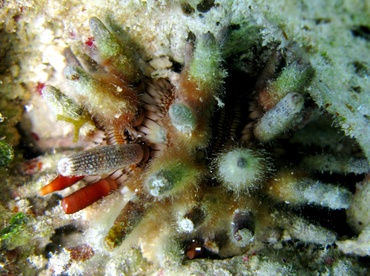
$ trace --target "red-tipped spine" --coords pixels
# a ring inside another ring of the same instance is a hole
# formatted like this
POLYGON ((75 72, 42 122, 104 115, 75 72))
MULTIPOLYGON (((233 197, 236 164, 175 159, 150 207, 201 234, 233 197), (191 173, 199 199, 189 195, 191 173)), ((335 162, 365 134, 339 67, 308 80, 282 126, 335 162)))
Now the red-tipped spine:
POLYGON ((84 178, 84 176, 66 176, 58 175, 55 179, 45 186, 40 190, 40 195, 43 196, 52 192, 62 190, 74 184, 80 180, 84 178))
POLYGON ((79 190, 68 196, 63 199, 61 204, 66 214, 71 214, 79 211, 92 204, 102 198, 106 196, 112 191, 117 190, 117 184, 115 180, 109 179, 104 179, 92 184, 87 186, 79 190))

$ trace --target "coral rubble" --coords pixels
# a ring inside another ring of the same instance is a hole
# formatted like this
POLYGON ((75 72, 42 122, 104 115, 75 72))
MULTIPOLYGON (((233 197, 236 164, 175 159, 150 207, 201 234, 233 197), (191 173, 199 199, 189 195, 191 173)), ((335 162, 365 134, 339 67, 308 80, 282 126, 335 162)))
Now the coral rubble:
POLYGON ((172 274, 181 267, 189 269, 184 275, 202 274, 291 275, 302 274, 365 275, 369 267, 370 247, 369 194, 370 153, 369 56, 361 53, 369 49, 370 6, 365 2, 356 7, 350 2, 329 1, 325 6, 315 6, 309 2, 283 1, 274 4, 263 1, 112 1, 106 6, 74 0, 64 6, 56 3, 13 1, 1 4, 0 30, 1 50, 0 170, 4 177, 2 185, 0 237, 1 274, 82 275, 89 271, 95 274, 172 274), (9 42, 20 42, 12 49, 9 42))

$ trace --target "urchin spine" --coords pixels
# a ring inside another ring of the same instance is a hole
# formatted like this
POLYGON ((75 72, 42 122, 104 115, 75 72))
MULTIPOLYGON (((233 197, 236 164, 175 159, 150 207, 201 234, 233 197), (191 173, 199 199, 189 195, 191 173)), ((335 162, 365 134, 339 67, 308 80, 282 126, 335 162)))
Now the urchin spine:
POLYGON ((217 162, 218 175, 226 187, 230 190, 238 192, 252 188, 256 186, 256 185, 263 176, 266 168, 264 158, 262 154, 256 151, 249 149, 241 148, 237 148, 222 154, 218 157, 217 162))
POLYGON ((112 145, 100 147, 78 153, 69 157, 61 159, 58 163, 58 170, 61 175, 66 176, 76 176, 97 175, 109 173, 126 166, 139 163, 143 159, 144 153, 142 146, 135 144, 126 144, 124 145, 112 145))
POLYGON ((303 159, 303 168, 310 170, 318 170, 322 172, 337 173, 342 173, 347 174, 351 173, 358 174, 367 174, 370 170, 370 166, 368 161, 364 158, 360 158, 341 156, 336 156, 328 154, 317 154, 319 155, 308 156, 303 159))
POLYGON ((149 194, 159 199, 169 196, 173 196, 178 195, 182 192, 187 193, 192 193, 198 182, 200 168, 195 164, 190 161, 187 157, 174 159, 175 153, 173 155, 166 156, 162 159, 157 158, 151 169, 148 173, 144 183, 144 187, 149 194))
POLYGON ((275 138, 282 133, 287 130, 294 126, 297 121, 297 116, 303 108, 304 104, 304 100, 303 96, 297 93, 289 93, 273 108, 265 113, 261 119, 256 123, 254 130, 254 134, 257 139, 262 142, 266 142, 270 141, 275 138))
POLYGON ((104 79, 104 77, 95 78, 91 76, 80 67, 72 66, 67 66, 64 70, 64 76, 70 83, 74 90, 73 99, 77 103, 81 105, 93 116, 103 122, 110 123, 117 121, 120 117, 124 118, 127 117, 126 121, 131 121, 134 117, 137 111, 137 107, 135 105, 134 94, 133 90, 124 83, 113 78, 109 79, 104 79))
MULTIPOLYGON (((139 74, 137 69, 132 59, 129 55, 132 50, 123 43, 111 32, 107 29, 105 25, 96 17, 92 17, 89 22, 90 28, 95 40, 99 53, 101 59, 105 60, 104 64, 108 67, 109 71, 117 71, 122 73, 124 72, 125 79, 131 82, 135 82, 139 79, 139 74)), ((99 59, 98 56, 94 58, 99 59)))
POLYGON ((187 105, 180 103, 175 103, 170 106, 169 111, 169 116, 173 125, 174 125, 177 130, 183 133, 187 133, 189 134, 195 129, 196 125, 196 119, 192 111, 187 105))
POLYGON ((83 209, 97 201, 102 198, 106 196, 113 191, 117 189, 117 184, 115 180, 109 179, 103 179, 91 185, 88 185, 80 189, 66 197, 62 200, 61 204, 66 214, 71 214, 79 211, 83 209))
POLYGON ((310 179, 306 177, 294 176, 288 172, 281 174, 272 180, 273 182, 268 188, 268 192, 271 197, 278 201, 283 201, 297 206, 307 204, 311 204, 329 208, 334 210, 343 209, 348 209, 351 201, 351 194, 347 189, 331 184, 323 183, 319 181, 310 179))
POLYGON ((50 107, 52 109, 57 113, 57 120, 61 120, 73 124, 74 128, 74 142, 78 141, 79 132, 82 126, 88 123, 94 125, 88 113, 71 99, 65 95, 59 90, 52 86, 47 85, 42 89, 42 94, 43 98, 50 107))

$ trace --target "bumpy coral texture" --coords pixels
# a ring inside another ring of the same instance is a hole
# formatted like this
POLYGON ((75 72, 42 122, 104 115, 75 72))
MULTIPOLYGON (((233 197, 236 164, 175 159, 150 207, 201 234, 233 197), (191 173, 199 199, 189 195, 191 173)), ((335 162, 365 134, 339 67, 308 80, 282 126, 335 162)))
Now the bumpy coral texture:
MULTIPOLYGON (((64 75, 71 85, 68 97, 54 87, 46 86, 43 91, 44 98, 62 119, 75 125, 75 139, 80 127, 89 123, 91 131, 85 137, 91 144, 90 148, 59 160, 58 168, 60 176, 41 190, 43 195, 66 188, 81 180, 85 186, 64 198, 61 203, 66 213, 74 213, 119 190, 130 191, 133 195, 118 216, 104 240, 108 251, 120 246, 138 246, 149 261, 163 264, 164 255, 177 258, 218 257, 229 257, 247 252, 252 253, 265 246, 267 242, 273 244, 287 235, 296 240, 321 245, 333 244, 337 238, 335 231, 305 220, 313 210, 324 209, 328 212, 347 209, 350 204, 351 193, 346 185, 338 184, 335 178, 322 177, 327 172, 333 173, 336 161, 329 158, 339 153, 329 148, 307 147, 303 136, 312 129, 317 130, 330 124, 327 115, 313 103, 305 89, 314 75, 314 70, 296 45, 288 45, 282 50, 270 44, 263 56, 269 56, 257 79, 239 71, 226 73, 222 66, 221 50, 212 35, 208 33, 189 40, 184 64, 180 73, 173 71, 165 78, 153 79, 144 75, 136 61, 133 46, 124 42, 97 18, 91 18, 90 23, 92 37, 84 47, 85 54, 70 54, 64 75), (240 78, 248 77, 254 88, 239 90, 240 78), (285 80, 288 74, 295 74, 297 83, 285 80), (301 212, 300 208, 306 208, 306 214, 301 212)), ((364 174, 368 169, 366 162, 360 153, 355 159, 364 165, 355 173, 364 174)), ((338 137, 337 132, 326 134, 331 139, 338 137)))

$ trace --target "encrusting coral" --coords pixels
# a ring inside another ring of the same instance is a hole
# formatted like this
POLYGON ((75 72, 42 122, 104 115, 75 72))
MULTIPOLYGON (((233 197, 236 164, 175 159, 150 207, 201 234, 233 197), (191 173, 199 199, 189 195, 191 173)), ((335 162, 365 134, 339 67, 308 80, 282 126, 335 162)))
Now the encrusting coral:
MULTIPOLYGON (((113 24, 111 19, 92 17, 89 22, 90 31, 82 45, 68 48, 64 51, 67 64, 63 72, 63 86, 45 84, 41 90, 43 99, 59 121, 69 124, 74 128, 72 137, 65 138, 78 143, 73 151, 58 152, 31 160, 17 167, 18 171, 26 177, 40 174, 41 178, 17 189, 18 202, 10 205, 17 213, 11 216, 4 211, 4 224, 0 233, 1 247, 9 251, 20 248, 29 241, 31 255, 26 260, 38 270, 53 274, 82 274, 91 266, 97 271, 136 274, 150 267, 170 271, 171 266, 187 265, 195 269, 211 259, 221 263, 219 259, 230 258, 230 262, 251 272, 276 271, 290 276, 311 269, 321 273, 340 273, 345 270, 355 274, 364 274, 364 265, 345 253, 368 257, 368 247, 363 247, 360 242, 369 240, 368 209, 363 208, 369 196, 367 176, 370 167, 360 138, 360 146, 333 125, 332 119, 310 90, 318 86, 317 73, 307 50, 282 31, 282 42, 266 40, 262 42, 259 28, 243 21, 237 27, 232 25, 218 34, 200 31, 193 33, 189 31, 181 54, 176 52, 177 62, 173 56, 147 62, 138 53, 140 46, 123 30, 113 24), (255 35, 255 44, 232 46, 244 34, 255 35), (358 240, 342 240, 346 236, 355 234, 345 225, 347 221, 358 235, 358 240), (32 227, 42 237, 39 247, 31 237, 32 227), (164 70, 151 71, 155 62, 167 64, 164 70), (43 174, 55 170, 59 174, 43 174), (353 194, 356 181, 358 190, 353 194), (311 263, 305 261, 310 254, 311 263)), ((212 10, 213 5, 205 1, 198 5, 182 1, 180 7, 185 15, 212 10)), ((1 152, 4 157, 1 165, 8 165, 14 153, 7 143, 0 141, 1 152)), ((1 257, 8 262, 9 254, 1 257)))

